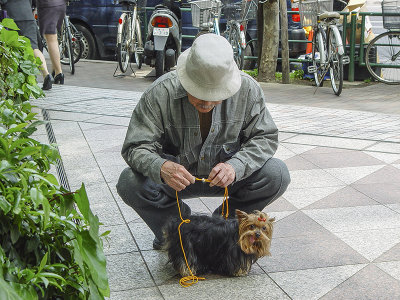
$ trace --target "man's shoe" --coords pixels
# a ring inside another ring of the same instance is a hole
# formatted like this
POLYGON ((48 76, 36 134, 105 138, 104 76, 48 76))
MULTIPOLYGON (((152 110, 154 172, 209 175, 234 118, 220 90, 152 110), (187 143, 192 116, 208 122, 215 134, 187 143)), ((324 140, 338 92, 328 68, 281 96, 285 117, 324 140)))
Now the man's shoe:
POLYGON ((53 82, 54 84, 54 80, 51 74, 48 74, 44 79, 43 85, 42 89, 45 90, 50 90, 52 87, 53 82))
POLYGON ((163 241, 162 243, 156 236, 153 241, 153 249, 156 250, 162 250, 163 245, 163 241))

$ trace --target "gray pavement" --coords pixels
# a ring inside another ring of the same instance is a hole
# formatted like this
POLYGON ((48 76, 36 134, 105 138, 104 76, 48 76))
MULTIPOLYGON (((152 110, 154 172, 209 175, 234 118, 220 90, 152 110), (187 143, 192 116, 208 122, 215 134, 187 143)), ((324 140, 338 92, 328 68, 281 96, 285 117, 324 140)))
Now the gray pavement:
MULTIPOLYGON (((179 285, 179 277, 167 262, 166 253, 152 249, 153 235, 137 214, 120 199, 114 188, 120 172, 126 166, 120 153, 130 116, 142 92, 154 79, 148 69, 138 72, 136 77, 113 78, 116 63, 78 62, 76 76, 66 76, 66 86, 56 86, 46 93, 46 98, 35 100, 35 105, 48 111, 71 189, 75 189, 85 182, 92 209, 103 224, 102 230, 111 230, 110 238, 104 245, 107 258, 112 299, 383 299, 400 299, 400 88, 379 84, 365 86, 361 83, 347 84, 341 96, 337 98, 329 87, 316 90, 313 86, 299 85, 261 84, 266 94, 267 105, 280 130, 280 146, 275 156, 287 162, 293 180, 286 194, 264 210, 277 219, 272 242, 272 256, 260 259, 247 277, 232 278, 210 275, 191 287, 183 288, 179 285)), ((223 200, 218 198, 197 198, 186 201, 196 212, 211 213, 223 200)), ((36 135, 37 139, 47 142, 46 132, 43 127, 36 135)))

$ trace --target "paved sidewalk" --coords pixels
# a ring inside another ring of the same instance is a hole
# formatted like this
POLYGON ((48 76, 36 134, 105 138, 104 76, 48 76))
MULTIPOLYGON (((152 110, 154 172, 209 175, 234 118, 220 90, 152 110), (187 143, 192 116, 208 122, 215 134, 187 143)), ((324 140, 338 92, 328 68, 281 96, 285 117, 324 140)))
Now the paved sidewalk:
MULTIPOLYGON (((117 194, 115 186, 120 172, 126 166, 120 153, 131 113, 141 94, 142 88, 138 90, 76 86, 54 86, 44 99, 34 100, 35 105, 48 111, 71 188, 75 189, 85 182, 92 210, 99 216, 103 230, 111 230, 110 240, 105 244, 112 299, 358 299, 400 299, 400 89, 377 84, 370 87, 345 89, 341 97, 331 97, 332 91, 326 87, 314 93, 314 87, 300 86, 266 85, 267 105, 280 130, 280 145, 276 156, 286 162, 291 172, 292 182, 287 192, 265 210, 277 219, 272 244, 272 256, 261 259, 254 265, 249 277, 231 278, 209 275, 202 281, 189 288, 182 288, 178 282, 179 278, 170 265, 164 252, 152 250, 153 234, 132 209, 124 204, 117 194), (365 100, 373 97, 377 108, 363 106, 357 111, 355 99, 365 100), (287 99, 297 100, 301 103, 288 103, 287 99), (351 103, 344 109, 338 109, 345 103, 351 103), (386 104, 394 108, 387 111, 386 104)), ((187 201, 194 211, 210 213, 221 203, 222 198, 198 198, 187 201)), ((38 139, 48 142, 44 128, 36 134, 38 139)))

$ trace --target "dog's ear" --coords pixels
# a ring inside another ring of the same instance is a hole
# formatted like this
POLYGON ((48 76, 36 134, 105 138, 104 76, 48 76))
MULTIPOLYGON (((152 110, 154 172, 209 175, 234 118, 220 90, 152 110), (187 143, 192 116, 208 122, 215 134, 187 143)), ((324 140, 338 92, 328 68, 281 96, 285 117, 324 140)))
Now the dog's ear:
POLYGON ((273 223, 271 222, 275 222, 275 217, 271 218, 270 217, 269 222, 273 223))
POLYGON ((248 218, 248 214, 247 213, 237 209, 236 208, 235 212, 238 218, 239 222, 240 222, 244 219, 248 218))

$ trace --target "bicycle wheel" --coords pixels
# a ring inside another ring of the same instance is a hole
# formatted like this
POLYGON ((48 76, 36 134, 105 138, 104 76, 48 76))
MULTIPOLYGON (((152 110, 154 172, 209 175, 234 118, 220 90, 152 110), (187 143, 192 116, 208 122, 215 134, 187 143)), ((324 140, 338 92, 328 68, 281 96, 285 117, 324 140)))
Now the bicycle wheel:
POLYGON ((318 30, 318 32, 313 36, 312 53, 312 64, 314 68, 314 76, 315 82, 317 87, 323 86, 323 82, 324 78, 326 72, 324 71, 325 67, 326 59, 327 55, 326 42, 325 32, 323 31, 318 30))
POLYGON ((367 68, 372 76, 377 80, 387 84, 400 84, 400 31, 394 31, 390 32, 386 32, 375 37, 368 45, 366 51, 365 61, 367 68))
POLYGON ((332 88, 335 94, 338 96, 341 94, 343 86, 343 56, 338 53, 338 43, 335 36, 334 31, 329 29, 329 33, 328 42, 329 40, 328 49, 328 53, 330 68, 330 76, 332 88))
POLYGON ((238 26, 235 24, 231 26, 231 29, 229 33, 228 40, 232 47, 234 59, 237 65, 240 70, 243 69, 244 57, 244 52, 242 48, 241 47, 240 36, 240 32, 238 26))
POLYGON ((134 42, 135 40, 134 47, 134 51, 135 61, 138 69, 141 69, 143 61, 143 52, 142 48, 143 48, 141 36, 140 25, 139 21, 137 19, 136 23, 134 37, 134 42))
POLYGON ((60 58, 60 62, 65 65, 69 65, 71 74, 74 74, 75 70, 74 61, 75 60, 71 59, 73 57, 72 38, 70 28, 68 25, 68 20, 67 22, 65 18, 62 26, 60 40, 59 39, 60 58))
POLYGON ((71 32, 72 36, 72 47, 73 51, 72 52, 74 60, 74 64, 75 64, 81 59, 83 51, 83 47, 84 47, 81 37, 83 35, 79 32, 78 31, 72 23, 70 23, 71 32))
MULTIPOLYGON (((74 60, 74 64, 76 64, 80 59, 82 55, 83 49, 83 44, 80 38, 81 35, 74 26, 70 23, 69 22, 70 27, 72 46, 72 56, 74 60)), ((70 65, 68 51, 66 48, 67 46, 66 42, 62 48, 60 45, 60 49, 62 49, 64 55, 62 56, 60 60, 61 64, 66 65, 70 65)), ((66 31, 64 29, 62 32, 66 31)), ((60 53, 61 55, 61 50, 60 53)))
POLYGON ((130 58, 129 48, 130 40, 130 19, 129 17, 125 17, 122 21, 123 22, 121 28, 121 42, 118 43, 117 48, 117 57, 119 65, 121 72, 125 73, 127 70, 129 64, 130 58))

